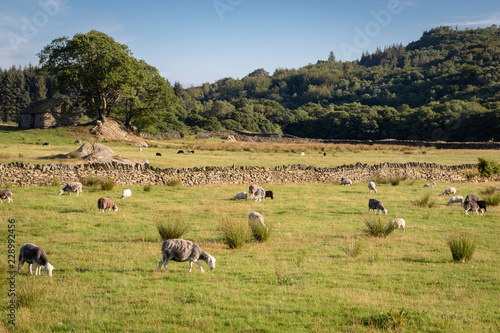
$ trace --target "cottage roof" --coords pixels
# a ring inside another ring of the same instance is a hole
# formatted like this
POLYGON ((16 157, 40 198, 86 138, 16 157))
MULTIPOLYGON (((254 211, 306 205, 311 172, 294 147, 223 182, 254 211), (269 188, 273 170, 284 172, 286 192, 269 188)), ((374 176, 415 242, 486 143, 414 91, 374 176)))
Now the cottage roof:
POLYGON ((67 104, 64 100, 51 98, 52 99, 46 99, 38 101, 32 103, 27 107, 19 112, 19 115, 30 114, 39 114, 44 113, 51 109, 55 106, 57 106, 63 103, 67 104))

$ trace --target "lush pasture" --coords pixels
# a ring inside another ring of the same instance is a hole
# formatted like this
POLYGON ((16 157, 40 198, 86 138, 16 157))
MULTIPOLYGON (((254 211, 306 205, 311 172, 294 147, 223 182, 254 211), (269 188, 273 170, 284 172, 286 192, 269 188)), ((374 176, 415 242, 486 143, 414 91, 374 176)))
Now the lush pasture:
MULTIPOLYGON (((248 188, 242 185, 229 185, 194 188, 155 187, 148 193, 141 187, 132 187, 132 198, 119 200, 123 186, 108 192, 86 187, 82 196, 57 196, 59 187, 14 188, 14 204, 0 203, 1 237, 7 240, 7 219, 16 219, 16 249, 27 241, 43 247, 55 269, 53 278, 29 276, 26 265, 16 279, 16 292, 20 304, 16 314, 16 332, 74 331, 78 332, 233 331, 281 332, 390 331, 431 332, 497 332, 500 328, 500 250, 498 246, 500 207, 490 207, 484 216, 465 215, 459 205, 446 206, 448 197, 439 196, 445 188, 453 184, 458 190, 458 196, 482 192, 489 184, 471 183, 437 184, 435 188, 423 188, 424 182, 402 182, 397 186, 378 184, 379 194, 369 194, 367 184, 354 184, 351 188, 334 184, 261 184, 275 193, 275 199, 257 203, 230 200, 235 193, 248 188), (169 215, 181 217, 190 228, 183 238, 192 240, 218 259, 216 270, 211 272, 203 261, 204 274, 194 265, 193 272, 188 273, 188 263, 170 262, 170 273, 156 273, 161 244, 155 223, 166 220, 169 215), (266 224, 272 224, 272 233, 267 243, 249 242, 239 250, 231 250, 224 244, 218 227, 223 219, 233 219, 245 224, 250 211, 257 211, 265 216, 266 224), (398 230, 386 238, 366 237, 364 220, 368 217, 367 202, 371 196, 383 200, 389 215, 381 217, 384 223, 399 216, 407 221, 406 233, 398 230), (463 231, 475 237, 478 246, 471 262, 455 264, 445 241, 449 235, 463 231), (111 197, 119 207, 118 212, 98 213, 96 200, 102 196, 111 197), (435 202, 434 208, 418 208, 413 202, 428 193, 435 202), (354 257, 347 255, 353 244, 361 244, 360 254, 354 257)), ((3 297, 1 322, 4 330, 11 330, 6 314, 7 299, 3 297)), ((2 277, 7 276, 7 250, 0 251, 2 277)), ((7 295, 7 280, 1 278, 2 295, 7 295)))

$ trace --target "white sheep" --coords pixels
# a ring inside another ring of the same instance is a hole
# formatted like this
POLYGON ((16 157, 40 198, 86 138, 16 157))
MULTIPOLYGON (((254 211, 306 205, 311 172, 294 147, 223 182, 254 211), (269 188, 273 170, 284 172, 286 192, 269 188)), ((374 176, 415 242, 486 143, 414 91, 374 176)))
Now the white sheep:
POLYGON ((98 207, 99 211, 105 212, 106 211, 109 209, 113 209, 114 211, 118 211, 118 208, 113 202, 110 198, 102 197, 98 199, 98 207))
POLYGON ((370 193, 377 193, 377 191, 375 183, 371 181, 371 182, 368 183, 368 187, 370 191, 370 193))
POLYGON ((424 187, 433 187, 437 184, 434 182, 430 184, 425 184, 424 187))
POLYGON ((459 204, 463 205, 464 199, 462 196, 452 196, 449 200, 447 204, 448 205, 450 205, 456 203, 461 203, 459 204))
POLYGON ((265 192, 263 188, 259 187, 255 193, 254 201, 256 202, 258 201, 265 200, 265 192))
POLYGON ((387 216, 387 211, 384 206, 382 202, 376 199, 371 198, 370 200, 369 198, 369 208, 368 213, 370 213, 370 211, 372 208, 375 214, 375 210, 377 210, 377 214, 380 214, 380 211, 383 211, 385 216, 386 214, 387 216))
POLYGON ((12 195, 12 194, 11 190, 7 189, 3 189, 1 190, 0 191, 0 203, 3 203, 1 199, 7 199, 9 204, 13 202, 12 195))
POLYGON ((131 194, 132 194, 130 189, 126 189, 122 192, 121 199, 128 198, 132 197, 131 196, 131 194))
POLYGON ((45 272, 48 276, 52 277, 52 272, 55 268, 49 263, 45 251, 41 248, 35 245, 30 243, 26 243, 20 248, 18 264, 18 274, 25 262, 28 263, 29 272, 32 274, 32 264, 35 269, 35 275, 40 275, 41 269, 43 267, 45 272))
POLYGON ((259 225, 264 227, 264 228, 268 229, 264 222, 264 218, 260 213, 256 212, 251 212, 248 216, 248 224, 252 231, 253 232, 255 228, 257 228, 259 225))
POLYGON ((243 200, 247 201, 248 196, 247 192, 238 192, 234 197, 234 199, 245 199, 243 200))
POLYGON ((405 220, 401 218, 395 218, 397 219, 390 220, 387 225, 386 228, 387 229, 392 226, 395 228, 393 229, 403 229, 404 232, 405 230, 405 220))
POLYGON ((249 186, 249 189, 248 194, 253 197, 260 186, 253 184, 249 186))
POLYGON ((82 183, 78 182, 70 182, 61 190, 60 190, 58 194, 61 195, 67 192, 71 195, 71 192, 76 192, 78 197, 82 192, 82 183))
POLYGON ((446 189, 445 189, 443 193, 442 192, 442 196, 448 195, 452 195, 456 194, 456 188, 454 187, 450 187, 446 189))
POLYGON ((196 244, 191 241, 180 239, 167 239, 162 244, 162 260, 160 260, 157 270, 160 273, 162 264, 164 265, 166 272, 169 272, 168 268, 168 264, 170 260, 179 262, 190 261, 189 266, 189 272, 191 272, 193 263, 196 263, 199 267, 201 272, 204 272, 199 260, 205 261, 211 270, 215 269, 216 258, 204 251, 196 244))
POLYGON ((341 180, 340 186, 341 185, 347 185, 352 186, 352 182, 351 179, 342 177, 341 180))

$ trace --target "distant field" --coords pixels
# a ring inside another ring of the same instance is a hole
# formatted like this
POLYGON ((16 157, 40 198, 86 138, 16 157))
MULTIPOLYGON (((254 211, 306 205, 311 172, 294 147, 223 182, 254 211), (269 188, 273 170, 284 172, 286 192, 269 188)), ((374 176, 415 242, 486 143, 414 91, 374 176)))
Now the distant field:
MULTIPOLYGON (((133 157, 142 161, 146 159, 155 167, 166 168, 243 165, 273 167, 279 165, 302 164, 320 167, 334 167, 339 165, 361 163, 365 164, 418 162, 423 162, 453 165, 478 162, 478 156, 500 161, 500 150, 440 150, 433 148, 425 148, 379 145, 375 146, 322 144, 282 144, 231 142, 218 139, 200 140, 190 137, 180 140, 149 141, 152 146, 140 152, 138 147, 122 142, 110 142, 106 143, 117 154, 127 157, 133 157), (177 154, 178 151, 189 148, 196 150, 194 155, 177 154), (157 152, 161 153, 162 157, 156 156, 157 152), (305 155, 301 156, 302 151, 305 155)), ((42 157, 48 157, 59 154, 67 154, 81 146, 74 143, 77 138, 84 141, 94 140, 87 133, 89 128, 79 127, 68 129, 32 130, 22 130, 8 126, 0 126, 0 163, 7 163, 17 161, 46 164, 54 163, 79 164, 84 162, 78 159, 38 159, 42 157), (50 146, 41 146, 45 142, 50 142, 50 146)))
MULTIPOLYGON (((427 332, 497 332, 500 326, 499 297, 500 256, 498 245, 500 207, 490 207, 484 216, 465 215, 459 206, 446 206, 447 198, 439 195, 448 184, 439 184, 434 188, 423 188, 423 182, 403 182, 396 186, 380 184, 378 194, 369 194, 366 184, 355 184, 351 187, 327 184, 264 184, 264 188, 274 190, 275 199, 259 203, 229 200, 236 192, 247 189, 241 185, 212 186, 196 188, 154 187, 151 192, 145 192, 142 187, 132 187, 132 198, 119 200, 123 186, 106 193, 97 188, 85 188, 81 197, 56 195, 60 187, 14 188, 14 203, 0 203, 0 215, 3 221, 0 237, 7 240, 7 219, 16 219, 16 246, 31 242, 44 247, 54 268, 54 278, 28 276, 26 265, 16 277, 15 289, 20 305, 16 312, 16 331, 27 332, 116 332, 120 331, 141 332, 169 331, 174 332, 252 331, 267 332, 369 332, 390 331, 427 332), (216 271, 210 271, 203 261, 204 275, 194 265, 193 272, 188 273, 188 263, 170 262, 170 273, 156 273, 161 245, 156 228, 157 222, 166 220, 168 216, 180 217, 190 227, 184 238, 193 240, 217 259, 216 271), (261 212, 273 230, 267 243, 250 242, 238 250, 231 250, 224 244, 218 227, 223 219, 231 219, 246 225, 246 217, 251 210, 261 212), (364 221, 367 217, 367 201, 371 196, 383 200, 389 215, 380 217, 385 225, 390 218, 401 217, 407 221, 406 233, 399 230, 385 238, 366 237, 364 221), (449 235, 465 231, 475 237, 478 245, 471 263, 454 263, 445 241, 449 235), (95 201, 102 196, 113 198, 119 207, 118 212, 98 213, 95 201), (429 192, 434 208, 418 208, 413 202, 429 192), (348 257, 347 250, 358 242, 362 246, 358 257, 348 257)), ((455 183, 459 196, 486 190, 486 184, 455 183)), ((5 246, 0 253, 1 277, 7 276, 7 251, 5 246)), ((0 323, 4 330, 12 331, 6 315, 2 315, 0 323)), ((7 279, 1 278, 0 289, 7 296, 7 279)), ((3 298, 4 310, 8 299, 3 298)))

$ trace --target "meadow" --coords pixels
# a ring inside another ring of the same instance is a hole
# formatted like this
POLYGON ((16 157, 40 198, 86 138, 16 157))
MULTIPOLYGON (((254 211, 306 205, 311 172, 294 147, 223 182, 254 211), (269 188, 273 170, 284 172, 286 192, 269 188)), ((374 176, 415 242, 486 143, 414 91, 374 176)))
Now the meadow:
MULTIPOLYGON (((18 304, 15 327, 8 323, 7 310, 8 298, 2 297, 0 331, 35 332, 157 332, 161 331, 180 332, 387 332, 497 332, 500 328, 500 251, 498 245, 500 208, 491 206, 484 215, 465 215, 460 205, 446 206, 449 197, 440 196, 446 187, 456 186, 458 196, 476 192, 481 196, 491 183, 439 183, 433 188, 423 188, 424 182, 403 180, 396 186, 386 183, 377 184, 378 194, 370 194, 366 183, 354 183, 351 188, 334 183, 312 184, 259 184, 275 193, 275 199, 261 202, 231 200, 235 193, 248 190, 248 185, 220 185, 192 188, 173 186, 154 186, 147 191, 142 187, 115 187, 108 192, 97 187, 84 187, 82 196, 56 195, 61 186, 31 187, 13 187, 14 203, 0 203, 1 237, 7 239, 9 219, 15 219, 16 253, 22 244, 31 242, 44 248, 51 264, 55 267, 54 276, 30 276, 26 264, 16 276, 15 289, 18 304), (171 218, 179 219, 189 227, 183 238, 192 240, 217 259, 216 269, 211 272, 203 261, 204 274, 200 272, 196 264, 188 274, 188 263, 170 262, 169 273, 155 271, 161 256, 161 240, 155 226, 171 218), (248 241, 241 249, 231 249, 224 243, 220 226, 223 221, 231 220, 246 226, 248 213, 258 211, 272 228, 268 242, 248 241), (454 262, 446 241, 449 237, 464 232, 476 241, 477 247, 472 259, 464 263, 454 262), (380 218, 383 224, 396 217, 406 219, 406 231, 396 230, 385 238, 367 236, 365 220, 380 218), (368 200, 371 196, 383 201, 388 211, 387 216, 368 215, 368 200), (116 212, 98 213, 97 199, 103 196, 111 197, 120 209, 116 212), (432 204, 421 208, 415 202, 427 195, 432 204), (120 200, 121 191, 126 188, 132 189, 132 198, 120 200)), ((249 165, 245 160, 250 155, 258 156, 254 165, 261 165, 261 157, 271 153, 262 150, 252 151, 209 150, 199 147, 195 154, 181 157, 193 164, 203 163, 210 152, 231 152, 236 164, 249 165)), ((372 148, 353 153, 361 162, 371 160, 385 163, 387 156, 413 157, 397 149, 377 150, 372 148)), ((6 296, 10 286, 8 282, 7 250, 5 246, 0 253, 1 293, 6 296)), ((499 152, 467 152, 462 163, 476 163, 478 156, 496 157, 499 152)), ((290 147, 283 146, 273 152, 275 164, 285 164, 290 147)), ((193 147, 193 143, 172 140, 154 143, 167 146, 174 151, 173 145, 193 147)), ((455 151, 438 151, 441 161, 457 160, 455 151)), ((114 142, 113 149, 126 151, 138 149, 114 142)), ((62 146, 70 147, 75 138, 60 138, 62 146)), ((221 146, 227 143, 208 141, 207 145, 221 146)), ((432 156, 432 150, 424 155, 418 149, 413 155, 432 156)), ((59 145, 51 144, 51 149, 59 149, 59 145)))

